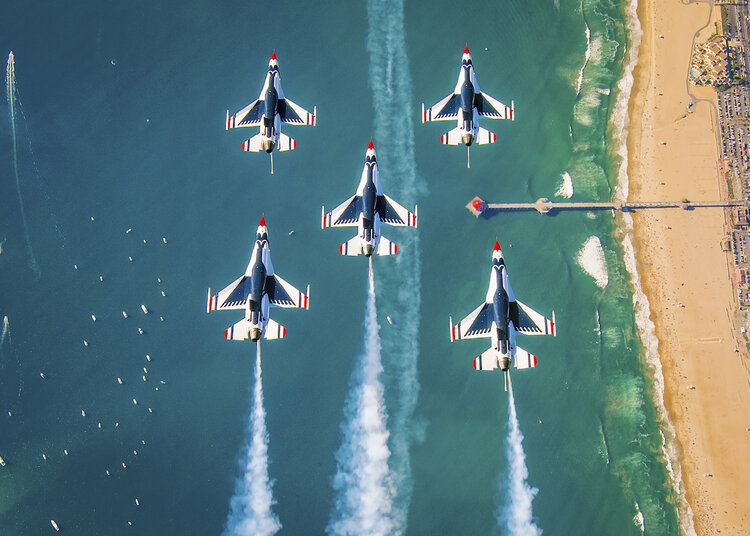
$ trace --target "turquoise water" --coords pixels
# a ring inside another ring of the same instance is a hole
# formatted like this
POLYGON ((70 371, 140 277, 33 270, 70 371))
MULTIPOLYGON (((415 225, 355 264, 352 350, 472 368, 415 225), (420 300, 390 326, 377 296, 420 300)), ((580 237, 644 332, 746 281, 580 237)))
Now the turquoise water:
POLYGON ((470 361, 488 346, 486 341, 448 342, 448 316, 466 316, 485 295, 491 247, 498 236, 517 297, 544 314, 557 311, 558 337, 520 338, 520 345, 539 356, 538 368, 512 374, 530 486, 539 490, 532 503, 534 522, 547 534, 641 534, 634 517, 641 510, 647 534, 678 534, 675 497, 663 457, 656 410, 634 319, 632 292, 610 213, 516 214, 476 220, 463 207, 475 194, 492 201, 529 201, 554 195, 566 170, 572 177, 576 200, 609 199, 619 179, 611 119, 626 58, 625 2, 555 0, 455 3, 370 2, 281 5, 273 16, 258 5, 238 2, 220 6, 198 1, 91 6, 34 2, 5 7, 0 50, 15 52, 18 97, 16 117, 19 174, 30 239, 41 275, 30 267, 13 171, 10 121, 0 131, 0 204, 3 244, 0 260, 0 314, 9 317, 10 334, 0 350, 0 453, 8 463, 0 472, 0 534, 38 534, 48 529, 51 517, 74 534, 219 534, 224 528, 243 459, 251 406, 255 348, 223 340, 222 331, 238 318, 231 313, 204 314, 206 287, 223 288, 245 267, 256 223, 265 212, 276 271, 297 286, 311 285, 310 311, 275 310, 272 317, 288 328, 287 339, 263 344, 263 372, 270 476, 281 534, 322 534, 330 522, 334 499, 333 482, 350 379, 363 352, 367 262, 339 256, 336 247, 354 233, 319 229, 320 208, 345 200, 357 185, 368 140, 373 135, 385 191, 406 206, 420 203, 420 229, 386 229, 384 234, 401 245, 398 257, 374 259, 396 525, 408 534, 505 534, 494 513, 506 503, 508 399, 500 375, 474 373, 470 361), (484 121, 498 135, 497 145, 472 148, 472 168, 467 170, 464 149, 441 146, 438 138, 452 124, 419 124, 420 102, 431 105, 454 88, 462 48, 469 45, 482 89, 503 102, 515 101, 516 122, 484 121), (285 93, 302 107, 318 106, 319 126, 284 129, 299 142, 296 151, 276 155, 272 177, 267 156, 239 150, 250 131, 224 132, 225 109, 237 110, 257 96, 271 50, 276 49, 285 93), (578 263, 577 254, 590 235, 601 238, 610 283, 602 290, 578 263), (587 48, 591 55, 577 90, 587 48))

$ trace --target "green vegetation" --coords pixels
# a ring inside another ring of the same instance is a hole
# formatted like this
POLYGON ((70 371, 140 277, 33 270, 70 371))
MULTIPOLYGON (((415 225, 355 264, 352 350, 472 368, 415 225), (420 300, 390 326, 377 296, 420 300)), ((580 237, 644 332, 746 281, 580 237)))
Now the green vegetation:
POLYGON ((728 35, 728 19, 727 8, 724 4, 723 6, 722 4, 721 9, 722 27, 723 35, 728 35))
POLYGON ((727 177, 728 193, 730 199, 734 199, 733 184, 731 179, 728 175, 727 177))

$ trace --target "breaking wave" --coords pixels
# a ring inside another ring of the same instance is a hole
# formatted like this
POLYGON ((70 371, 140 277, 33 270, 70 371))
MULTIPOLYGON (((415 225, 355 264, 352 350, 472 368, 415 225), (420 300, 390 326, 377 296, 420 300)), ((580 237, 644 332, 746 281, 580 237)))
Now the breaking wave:
POLYGON ((606 287, 609 281, 609 277, 605 255, 600 240, 597 236, 591 236, 586 241, 577 256, 577 260, 582 269, 595 280, 596 284, 601 288, 606 287))

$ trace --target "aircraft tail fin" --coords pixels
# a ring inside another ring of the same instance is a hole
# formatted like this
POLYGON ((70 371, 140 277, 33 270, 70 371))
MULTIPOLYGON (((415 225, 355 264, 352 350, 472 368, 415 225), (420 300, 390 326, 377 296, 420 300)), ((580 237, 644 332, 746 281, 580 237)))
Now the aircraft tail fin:
POLYGON ((476 139, 476 144, 481 145, 495 143, 497 139, 497 135, 495 133, 491 132, 486 129, 479 127, 476 139))
POLYGON ((362 253, 361 240, 358 235, 339 246, 339 252, 343 255, 353 256, 357 256, 362 253))
POLYGON ((398 252, 398 248, 397 244, 382 236, 381 235, 378 246, 377 254, 381 256, 387 256, 396 254, 398 252))
POLYGON ((243 318, 243 319, 234 324, 225 330, 224 335, 227 340, 232 340, 241 341, 245 340, 249 338, 249 333, 250 325, 248 321, 243 318))
POLYGON ((463 144, 463 141, 460 128, 456 127, 448 132, 441 136, 441 143, 449 145, 459 145, 463 144))
POLYGON ((274 340, 284 338, 286 335, 286 328, 275 321, 271 319, 269 319, 265 329, 264 338, 267 340, 274 340))
POLYGON ((516 347, 515 360, 514 364, 517 369, 524 369, 536 367, 537 363, 537 357, 534 355, 519 347, 516 347))
POLYGON ((474 359, 473 364, 475 370, 481 371, 498 369, 499 365, 499 356, 497 351, 491 347, 474 359))
POLYGON ((243 151, 252 152, 259 152, 263 150, 262 142, 262 138, 263 138, 261 134, 257 134, 248 140, 246 140, 242 143, 242 147, 243 151))
POLYGON ((297 144, 296 140, 282 133, 279 133, 279 140, 276 149, 279 151, 285 151, 294 150, 297 144))

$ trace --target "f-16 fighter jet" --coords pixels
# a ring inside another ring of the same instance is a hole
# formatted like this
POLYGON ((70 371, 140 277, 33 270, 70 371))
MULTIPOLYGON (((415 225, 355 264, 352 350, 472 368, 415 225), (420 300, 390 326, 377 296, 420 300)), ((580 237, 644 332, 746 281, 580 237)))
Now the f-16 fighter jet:
POLYGON ((255 152, 265 151, 271 155, 271 171, 273 175, 273 150, 286 151, 296 149, 296 141, 281 132, 281 123, 316 126, 316 109, 311 113, 285 97, 282 90, 276 55, 274 50, 270 59, 267 74, 259 98, 232 116, 227 109, 226 122, 226 129, 259 126, 259 134, 243 142, 242 147, 244 151, 255 152))
POLYGON ((286 328, 269 318, 269 306, 309 309, 309 284, 306 295, 274 273, 270 252, 267 229, 264 217, 260 220, 250 261, 244 274, 214 296, 208 288, 207 312, 219 310, 245 310, 245 317, 224 331, 225 338, 229 340, 245 340, 249 338, 254 341, 258 341, 262 335, 267 341, 286 337, 286 328))
POLYGON ((473 338, 491 338, 492 346, 473 360, 475 370, 493 370, 499 367, 504 372, 506 391, 511 359, 518 370, 537 366, 537 357, 516 345, 516 334, 535 335, 556 335, 554 311, 550 320, 516 299, 511 288, 501 248, 497 239, 492 254, 492 264, 488 291, 484 302, 455 326, 450 318, 450 341, 473 338))
POLYGON ((471 55, 467 46, 463 52, 462 63, 458 79, 454 92, 426 110, 422 103, 422 122, 453 120, 457 121, 457 127, 442 135, 441 140, 442 144, 454 145, 465 144, 467 148, 467 167, 470 167, 469 154, 469 148, 473 142, 481 145, 495 142, 497 138, 496 134, 478 126, 479 117, 514 120, 514 103, 509 107, 480 90, 472 62, 471 55))
POLYGON ((418 227, 418 209, 416 205, 414 214, 383 193, 379 176, 375 150, 371 139, 366 152, 366 160, 360 181, 355 194, 329 213, 322 208, 321 228, 334 227, 358 227, 358 235, 340 245, 339 250, 342 255, 357 256, 362 253, 369 258, 374 251, 379 255, 392 255, 398 252, 398 246, 380 234, 380 225, 418 227))

